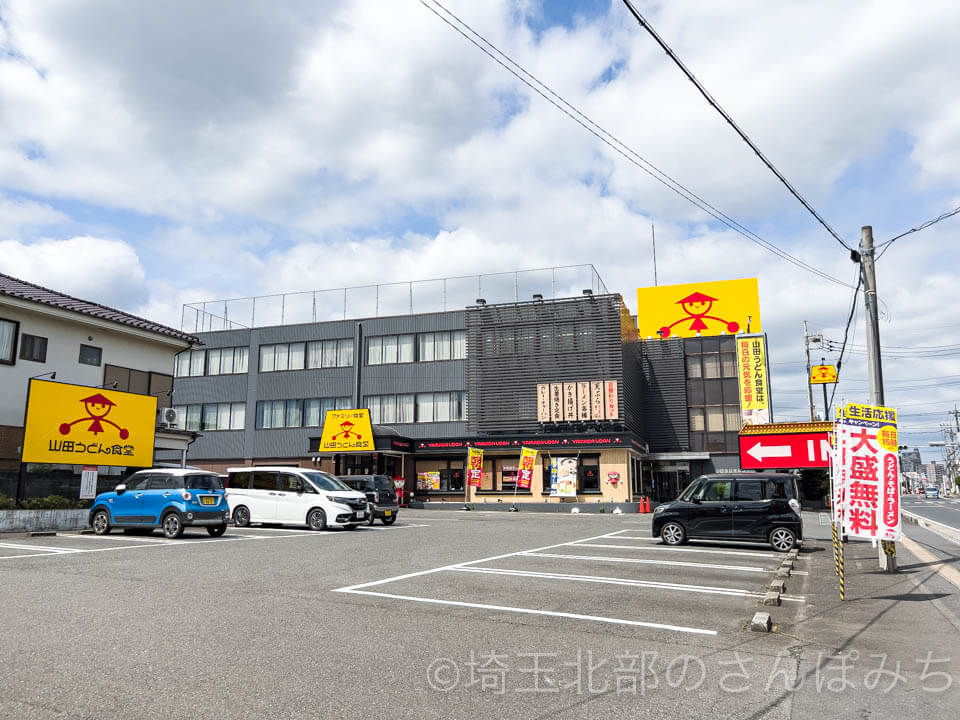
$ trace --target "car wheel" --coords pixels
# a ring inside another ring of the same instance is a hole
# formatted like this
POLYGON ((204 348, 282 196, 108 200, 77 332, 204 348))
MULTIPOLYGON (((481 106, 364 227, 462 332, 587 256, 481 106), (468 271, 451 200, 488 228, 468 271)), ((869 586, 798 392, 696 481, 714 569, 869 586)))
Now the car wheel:
POLYGON ((318 508, 310 511, 307 517, 307 523, 310 529, 318 531, 326 529, 327 525, 325 514, 323 510, 318 508))
POLYGON ((347 524, 349 525, 344 525, 344 529, 347 530, 354 530, 359 526, 356 524, 347 524))
POLYGON ((244 506, 240 506, 235 509, 233 516, 234 523, 238 527, 248 527, 250 524, 250 511, 244 506))
POLYGON ((162 528, 164 536, 169 539, 179 538, 183 533, 184 527, 180 516, 174 512, 166 514, 162 521, 162 528))
POLYGON ((226 524, 222 524, 224 525, 210 526, 207 527, 207 531, 211 537, 217 537, 222 536, 225 532, 227 528, 226 524))
POLYGON ((375 518, 372 507, 368 505, 367 511, 368 513, 367 525, 371 526, 375 523, 375 518))
POLYGON ((100 535, 110 534, 111 528, 109 521, 109 513, 105 510, 100 510, 94 514, 91 524, 95 534, 100 535))
POLYGON ((662 540, 665 544, 673 546, 682 544, 686 540, 685 530, 681 524, 674 522, 668 522, 662 527, 660 535, 662 540))
POLYGON ((383 520, 384 525, 392 525, 396 520, 396 513, 392 513, 389 517, 384 517, 383 520))
POLYGON ((779 552, 786 552, 793 548, 796 543, 796 534, 790 529, 781 527, 773 530, 769 537, 769 542, 773 549, 779 552))

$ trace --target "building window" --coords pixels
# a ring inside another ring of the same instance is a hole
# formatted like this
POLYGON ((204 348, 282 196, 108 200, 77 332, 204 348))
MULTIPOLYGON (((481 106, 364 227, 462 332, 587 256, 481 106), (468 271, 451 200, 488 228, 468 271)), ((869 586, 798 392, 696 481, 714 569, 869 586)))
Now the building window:
POLYGON ((353 339, 345 339, 314 341, 307 343, 306 367, 310 369, 340 367, 349 367, 353 365, 353 339))
POLYGON ((464 461, 460 459, 428 459, 416 461, 417 490, 423 492, 455 492, 462 493, 464 489, 464 461))
POLYGON ((448 392, 389 395, 366 396, 363 403, 370 411, 371 422, 377 424, 440 422, 461 421, 465 418, 464 395, 462 391, 448 392))
POLYGON ((249 347, 239 347, 219 348, 207 350, 206 365, 206 374, 210 376, 236 374, 242 374, 248 372, 248 363, 249 347))
POLYGON ((81 344, 80 346, 78 362, 82 364, 94 366, 100 366, 102 361, 102 349, 98 347, 81 344))
POLYGON ((4 319, 0 319, 0 364, 14 365, 15 364, 17 339, 19 328, 19 322, 4 319))
POLYGON ((47 338, 23 333, 21 336, 20 355, 20 359, 42 363, 46 362, 47 346, 47 338))
POLYGON ((336 409, 348 409, 351 403, 350 397, 331 398, 295 399, 259 401, 256 407, 256 429, 296 428, 303 427, 321 427, 325 418, 326 411, 336 409))
POLYGON ((395 335, 372 337, 367 340, 367 365, 373 365, 405 363, 415 362, 415 335, 395 335))
POLYGON ((456 330, 431 333, 422 333, 417 335, 417 361, 424 362, 447 360, 461 360, 465 358, 466 343, 464 330, 456 330))
POLYGON ((580 483, 579 492, 584 494, 597 493, 601 493, 600 482, 600 469, 599 456, 584 456, 580 458, 580 468, 579 477, 580 483))
POLYGON ((175 377, 190 377, 203 376, 205 371, 206 350, 181 351, 176 357, 175 370, 175 377))
POLYGON ((181 416, 185 418, 184 426, 186 430, 199 431, 243 430, 245 423, 245 403, 241 402, 233 403, 217 403, 173 406, 181 416))

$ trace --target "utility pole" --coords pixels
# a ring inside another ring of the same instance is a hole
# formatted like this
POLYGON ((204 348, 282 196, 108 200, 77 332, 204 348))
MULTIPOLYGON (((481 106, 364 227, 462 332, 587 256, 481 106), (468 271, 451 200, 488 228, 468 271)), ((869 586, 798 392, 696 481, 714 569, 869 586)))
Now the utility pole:
POLYGON ((803 320, 804 341, 806 360, 806 384, 807 384, 810 419, 811 422, 815 421, 815 413, 811 380, 811 367, 809 341, 808 329, 806 320, 803 320))
MULTIPOLYGON (((875 406, 885 405, 884 396, 879 333, 879 323, 873 234, 871 226, 862 226, 861 239, 859 248, 862 274, 867 333, 867 352, 870 395, 871 404, 875 406)), ((878 558, 880 569, 886 572, 895 572, 897 568, 894 542, 881 540, 879 545, 878 558)))
MULTIPOLYGON (((823 382, 822 387, 823 391, 824 407, 825 409, 823 418, 824 422, 829 421, 829 409, 827 388, 827 384, 823 382)), ((825 357, 821 357, 821 365, 826 365, 826 361, 825 357)))

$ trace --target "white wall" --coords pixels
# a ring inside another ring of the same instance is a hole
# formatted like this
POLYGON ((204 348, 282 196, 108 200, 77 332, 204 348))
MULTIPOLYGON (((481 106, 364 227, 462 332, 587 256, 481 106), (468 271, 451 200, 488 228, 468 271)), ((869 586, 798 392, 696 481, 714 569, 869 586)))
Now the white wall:
POLYGON ((0 318, 20 322, 19 332, 46 337, 48 341, 46 362, 42 363, 19 359, 20 341, 18 336, 16 361, 12 366, 0 364, 0 425, 22 426, 28 378, 56 370, 56 381, 95 386, 103 383, 104 365, 111 364, 146 371, 173 374, 175 354, 185 346, 184 342, 109 323, 74 313, 24 303, 5 297, 0 297, 0 318), (78 361, 81 343, 102 348, 101 366, 82 365, 78 361))

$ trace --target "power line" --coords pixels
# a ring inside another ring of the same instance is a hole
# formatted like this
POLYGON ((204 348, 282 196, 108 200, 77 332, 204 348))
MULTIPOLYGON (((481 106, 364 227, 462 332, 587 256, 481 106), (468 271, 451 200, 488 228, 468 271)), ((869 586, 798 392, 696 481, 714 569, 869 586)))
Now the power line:
POLYGON ((955 215, 960 214, 960 206, 950 211, 946 212, 935 218, 927 221, 896 236, 885 242, 879 246, 883 248, 880 253, 876 256, 876 260, 879 260, 893 242, 908 235, 922 230, 955 215))
POLYGON ((862 267, 858 263, 857 270, 857 284, 853 291, 853 296, 849 315, 846 324, 844 332, 843 343, 840 350, 839 358, 837 364, 837 382, 833 386, 828 407, 833 407, 833 403, 836 391, 839 383, 840 373, 847 342, 849 330, 854 316, 858 300, 859 292, 863 279, 862 267))
POLYGON ((853 250, 812 206, 807 202, 787 179, 771 162, 748 136, 710 94, 673 51, 640 14, 635 8, 630 0, 622 0, 638 22, 656 41, 666 53, 696 87, 701 94, 716 111, 721 114, 728 123, 790 192, 847 251, 853 250))
POLYGON ((655 180, 745 238, 783 259, 826 280, 846 287, 850 285, 799 259, 753 232, 654 165, 557 93, 533 75, 437 0, 419 0, 420 3, 517 79, 621 156, 655 180))

